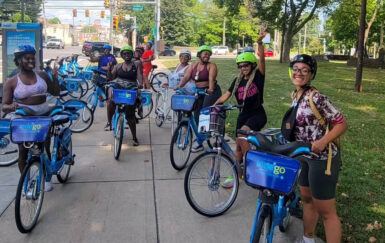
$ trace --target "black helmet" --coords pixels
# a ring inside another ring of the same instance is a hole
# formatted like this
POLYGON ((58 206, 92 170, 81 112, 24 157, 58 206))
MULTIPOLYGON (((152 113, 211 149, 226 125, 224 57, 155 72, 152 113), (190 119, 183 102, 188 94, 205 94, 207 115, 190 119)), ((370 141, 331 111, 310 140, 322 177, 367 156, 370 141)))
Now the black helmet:
POLYGON ((313 75, 311 79, 312 81, 315 77, 317 72, 317 63, 315 59, 310 56, 306 54, 298 54, 300 55, 296 55, 291 61, 290 64, 290 68, 293 69, 294 64, 297 63, 302 63, 307 64, 310 68, 310 70, 313 75))

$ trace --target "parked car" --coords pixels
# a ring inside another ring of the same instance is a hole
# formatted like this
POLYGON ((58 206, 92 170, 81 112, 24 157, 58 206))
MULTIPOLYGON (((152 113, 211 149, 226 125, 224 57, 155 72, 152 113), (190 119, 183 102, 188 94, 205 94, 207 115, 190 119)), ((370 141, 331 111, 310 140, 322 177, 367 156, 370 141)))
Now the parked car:
POLYGON ((64 49, 64 45, 65 46, 63 41, 59 39, 55 38, 50 38, 52 39, 49 39, 47 43, 47 47, 46 47, 47 49, 51 48, 64 49))
POLYGON ((83 43, 82 50, 82 52, 84 55, 87 48, 87 46, 88 46, 92 45, 90 43, 92 42, 86 41, 83 43))
MULTIPOLYGON (((103 54, 104 50, 104 48, 103 48, 105 44, 109 44, 106 42, 88 42, 87 44, 83 46, 84 50, 84 54, 87 56, 93 55, 94 56, 98 56, 103 54)), ((120 48, 114 46, 113 49, 113 53, 115 56, 119 56, 120 54, 120 48)))
MULTIPOLYGON (((267 57, 273 57, 274 55, 274 51, 271 49, 265 49, 264 52, 264 56, 267 57)), ((257 55, 260 56, 260 54, 258 51, 257 55)))
POLYGON ((212 49, 213 54, 216 55, 225 55, 229 54, 229 48, 226 46, 213 46, 212 49))
POLYGON ((233 54, 238 55, 244 52, 248 52, 255 53, 255 51, 253 47, 246 47, 242 48, 238 48, 238 50, 236 49, 233 50, 233 54))
POLYGON ((70 45, 75 46, 79 46, 79 42, 72 42, 72 44, 70 45))
POLYGON ((176 55, 176 51, 172 49, 171 48, 166 46, 164 51, 160 52, 159 55, 160 56, 174 56, 176 55))
POLYGON ((42 46, 44 48, 48 47, 47 46, 47 42, 45 41, 43 41, 42 46))

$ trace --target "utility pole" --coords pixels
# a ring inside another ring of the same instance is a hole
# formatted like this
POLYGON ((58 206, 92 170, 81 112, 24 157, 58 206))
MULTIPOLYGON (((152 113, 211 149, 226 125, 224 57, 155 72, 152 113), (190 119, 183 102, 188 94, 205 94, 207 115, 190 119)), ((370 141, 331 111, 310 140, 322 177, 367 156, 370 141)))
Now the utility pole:
POLYGON ((47 21, 45 13, 45 8, 44 1, 42 1, 43 10, 44 24, 44 32, 45 40, 47 40, 47 26, 48 28, 47 24, 47 21))
POLYGON ((158 55, 158 42, 160 38, 160 32, 159 34, 160 28, 160 0, 156 0, 156 4, 155 8, 156 14, 156 34, 154 46, 155 53, 154 53, 157 58, 158 55))
POLYGON ((358 40, 358 55, 356 72, 355 91, 358 92, 362 92, 362 82, 363 64, 364 44, 365 25, 366 23, 366 11, 367 1, 365 0, 361 0, 361 14, 359 31, 358 40))
MULTIPOLYGON (((114 4, 110 4, 110 24, 109 39, 109 43, 111 43, 112 45, 112 39, 113 23, 113 12, 114 4)), ((112 52, 113 54, 113 50, 112 48, 112 52)), ((112 46, 113 49, 113 44, 112 46)))
POLYGON ((224 16, 223 25, 223 33, 222 46, 225 46, 226 44, 226 35, 225 37, 226 29, 226 16, 224 16))
POLYGON ((24 19, 25 12, 25 8, 24 4, 25 4, 24 0, 21 0, 21 22, 22 22, 26 21, 24 19))
POLYGON ((301 32, 299 32, 299 36, 298 49, 298 54, 300 54, 301 50, 300 52, 301 48, 301 42, 302 36, 301 32))
POLYGON ((304 40, 303 47, 303 53, 306 53, 306 46, 307 32, 307 24, 305 24, 304 40))

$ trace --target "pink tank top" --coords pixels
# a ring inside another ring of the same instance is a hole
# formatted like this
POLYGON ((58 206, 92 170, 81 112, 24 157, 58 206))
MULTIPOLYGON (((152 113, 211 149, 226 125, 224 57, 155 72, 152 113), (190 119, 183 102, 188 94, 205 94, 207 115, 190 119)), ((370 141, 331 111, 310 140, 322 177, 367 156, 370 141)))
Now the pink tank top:
POLYGON ((47 85, 45 81, 35 72, 36 78, 37 80, 35 84, 29 85, 25 85, 21 80, 18 74, 17 77, 17 85, 14 91, 13 95, 16 100, 19 100, 24 99, 28 97, 40 95, 45 95, 47 92, 47 85))

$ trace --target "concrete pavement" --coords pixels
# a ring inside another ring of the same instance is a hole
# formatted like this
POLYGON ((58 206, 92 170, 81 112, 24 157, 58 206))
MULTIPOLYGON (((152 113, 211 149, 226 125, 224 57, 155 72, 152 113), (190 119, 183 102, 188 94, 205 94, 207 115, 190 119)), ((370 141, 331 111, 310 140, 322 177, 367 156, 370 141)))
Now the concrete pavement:
MULTIPOLYGON (((58 184, 55 177, 55 190, 45 194, 43 206, 37 226, 29 235, 20 234, 16 227, 14 217, 14 195, 18 178, 17 167, 0 168, 0 221, 0 243, 23 242, 129 242, 160 242, 164 243, 191 242, 248 242, 253 222, 257 198, 257 191, 242 183, 235 203, 224 215, 214 218, 207 218, 195 212, 188 203, 184 195, 183 182, 185 170, 178 172, 173 169, 169 160, 169 143, 171 139, 170 124, 165 124, 159 129, 152 118, 143 120, 137 126, 137 130, 140 146, 131 147, 131 135, 128 131, 124 137, 124 144, 119 161, 114 161, 112 149, 113 139, 112 133, 103 131, 105 123, 105 108, 98 108, 93 126, 83 134, 73 134, 73 145, 76 161, 67 184, 58 184)), ((287 233, 282 235, 277 228, 274 242, 293 242, 295 238, 302 235, 302 222, 294 217, 287 233)), ((161 63, 157 62, 158 66, 162 68, 161 63)))

